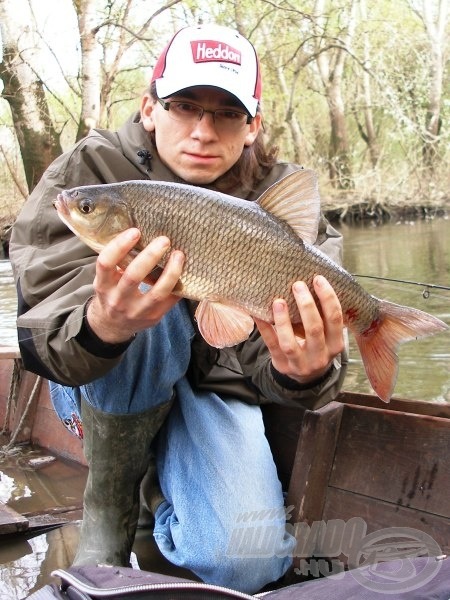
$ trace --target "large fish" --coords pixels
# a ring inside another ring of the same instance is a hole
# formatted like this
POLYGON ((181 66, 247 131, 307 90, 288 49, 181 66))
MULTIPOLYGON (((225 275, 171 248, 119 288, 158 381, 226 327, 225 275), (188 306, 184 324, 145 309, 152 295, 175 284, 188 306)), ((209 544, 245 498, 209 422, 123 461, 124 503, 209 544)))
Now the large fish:
POLYGON ((183 250, 186 257, 184 269, 175 293, 184 297, 200 301, 196 313, 199 330, 207 342, 214 347, 232 346, 246 339, 254 328, 253 316, 273 324, 272 304, 275 297, 287 300, 292 323, 300 323, 300 317, 292 291, 292 284, 299 279, 305 281, 310 288, 315 274, 323 274, 334 288, 341 302, 345 323, 355 336, 370 383, 380 398, 387 402, 393 393, 398 369, 397 347, 400 343, 447 329, 444 322, 422 311, 381 300, 367 293, 352 276, 313 245, 317 235, 320 212, 320 202, 316 174, 310 170, 302 170, 291 174, 272 186, 254 203, 212 191, 182 184, 148 181, 138 181, 79 187, 62 192, 54 203, 61 219, 81 239, 97 253, 120 232, 132 226, 141 229, 140 243, 128 257, 128 262, 156 236, 165 235, 171 240, 172 248, 183 250))

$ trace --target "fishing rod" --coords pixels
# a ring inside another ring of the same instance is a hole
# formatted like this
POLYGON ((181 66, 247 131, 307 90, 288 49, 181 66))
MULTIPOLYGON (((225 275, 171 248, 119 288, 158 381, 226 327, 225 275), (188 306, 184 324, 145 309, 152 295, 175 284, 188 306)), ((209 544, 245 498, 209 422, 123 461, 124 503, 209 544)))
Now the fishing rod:
POLYGON ((387 281, 392 282, 419 286, 425 288, 422 294, 425 299, 429 298, 431 289, 436 289, 450 291, 450 286, 446 286, 437 284, 433 284, 399 279, 376 276, 364 275, 358 274, 354 274, 354 277, 367 278, 377 280, 387 281))

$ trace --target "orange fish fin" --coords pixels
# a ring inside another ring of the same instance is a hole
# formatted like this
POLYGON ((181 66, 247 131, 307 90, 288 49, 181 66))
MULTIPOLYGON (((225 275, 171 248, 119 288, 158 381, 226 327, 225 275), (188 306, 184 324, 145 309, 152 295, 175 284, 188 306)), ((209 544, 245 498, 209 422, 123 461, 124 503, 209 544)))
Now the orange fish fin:
POLYGON ((366 331, 360 333, 353 331, 359 348, 368 378, 375 392, 385 402, 389 402, 394 390, 398 371, 398 360, 397 349, 401 343, 434 334, 448 329, 448 325, 439 319, 420 310, 395 304, 380 299, 380 316, 366 331))
POLYGON ((317 174, 312 169, 303 169, 291 173, 267 189, 258 200, 259 205, 266 211, 274 215, 288 224, 302 240, 311 244, 316 241, 320 217, 320 198, 318 188, 317 174))
POLYGON ((222 302, 203 299, 199 304, 196 310, 195 315, 201 335, 212 346, 218 348, 231 347, 247 339, 254 328, 254 322, 251 316, 242 309, 234 305, 221 303, 222 302))

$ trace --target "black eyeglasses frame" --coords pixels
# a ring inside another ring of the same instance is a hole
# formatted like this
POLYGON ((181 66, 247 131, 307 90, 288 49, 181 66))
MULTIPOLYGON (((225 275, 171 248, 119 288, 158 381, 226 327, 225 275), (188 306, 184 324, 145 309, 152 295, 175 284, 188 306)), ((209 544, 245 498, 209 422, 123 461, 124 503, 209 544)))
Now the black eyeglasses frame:
MULTIPOLYGON (((201 111, 199 114, 199 122, 203 117, 204 113, 212 114, 215 123, 215 113, 219 110, 219 111, 228 109, 224 109, 209 110, 194 102, 186 101, 185 103, 199 108, 201 111)), ((167 101, 163 99, 158 97, 157 100, 164 110, 169 112, 171 103, 174 102, 185 102, 180 100, 175 100, 167 101)), ((235 112, 247 116, 246 124, 248 125, 252 123, 255 118, 245 112, 237 110, 231 109, 235 112)))

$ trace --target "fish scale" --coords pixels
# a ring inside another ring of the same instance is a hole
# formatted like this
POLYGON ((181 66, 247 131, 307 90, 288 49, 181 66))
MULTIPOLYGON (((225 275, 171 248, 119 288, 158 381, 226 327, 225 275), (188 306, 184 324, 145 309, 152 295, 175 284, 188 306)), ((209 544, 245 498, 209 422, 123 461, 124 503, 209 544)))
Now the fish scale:
MULTIPOLYGON (((292 318, 297 322, 301 320, 290 287, 302 274, 298 266, 305 263, 301 240, 272 218, 274 230, 272 236, 268 235, 267 224, 268 215, 255 204, 252 211, 247 210, 249 203, 245 201, 230 203, 219 194, 214 195, 215 210, 211 210, 211 193, 200 190, 182 197, 155 183, 151 199, 141 197, 142 184, 123 184, 123 194, 132 208, 135 222, 142 232, 144 245, 158 235, 166 235, 171 241, 172 247, 183 251, 187 258, 181 279, 183 296, 198 300, 205 297, 225 298, 249 310, 263 319, 272 320, 272 300, 279 296, 287 298, 292 318), (265 278, 260 276, 263 265, 277 265, 265 278), (163 216, 170 203, 172 219, 165 220, 163 216), (210 258, 220 257, 219 265, 210 258), (243 268, 246 272, 246 280, 241 275, 243 268), (280 287, 280 281, 286 282, 280 287), (159 226, 164 219, 164 226, 159 226)), ((314 269, 312 264, 307 277, 312 280, 314 269)))
MULTIPOLYGON (((198 188, 181 197, 176 190, 155 182, 152 186, 152 195, 148 195, 148 187, 142 182, 120 184, 120 193, 132 209, 134 224, 141 229, 143 246, 159 234, 168 236, 174 248, 181 249, 186 255, 185 268, 181 279, 184 295, 194 299, 200 299, 206 296, 225 297, 259 313, 260 318, 271 319, 271 306, 274 298, 281 295, 287 299, 292 317, 298 322, 299 314, 289 286, 302 274, 297 265, 305 264, 299 248, 301 240, 282 224, 271 219, 277 231, 273 232, 267 228, 268 215, 257 206, 242 200, 231 202, 221 194, 208 192, 198 188), (261 278, 261 267, 266 264, 275 265, 266 278, 261 278), (280 282, 287 274, 290 280, 280 289, 280 282), (242 269, 246 270, 248 284, 241 276, 242 269), (220 265, 213 261, 210 257, 220 257, 220 265), (216 210, 211 210, 212 203, 216 210)), ((310 281, 314 274, 310 268, 310 281)))
MULTIPOLYGON (((398 370, 397 348, 400 343, 447 329, 447 325, 435 317, 417 309, 394 304, 368 294, 351 275, 311 243, 316 240, 320 213, 316 175, 310 169, 292 173, 272 186, 254 203, 213 191, 188 185, 162 182, 140 181, 81 187, 62 192, 54 203, 60 217, 83 241, 98 252, 120 232, 132 226, 138 227, 141 232, 139 251, 157 236, 164 235, 170 239, 172 248, 182 250, 185 255, 185 262, 179 284, 173 293, 199 301, 196 314, 200 332, 209 344, 216 347, 231 346, 246 340, 254 327, 253 316, 273 324, 272 304, 275 298, 285 298, 293 325, 301 320, 292 289, 293 283, 302 279, 313 291, 313 278, 319 274, 325 276, 334 289, 341 304, 344 322, 354 335, 371 385, 382 400, 388 401, 393 392, 398 370)), ((164 267, 169 253, 159 266, 164 267)))

